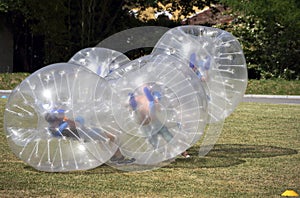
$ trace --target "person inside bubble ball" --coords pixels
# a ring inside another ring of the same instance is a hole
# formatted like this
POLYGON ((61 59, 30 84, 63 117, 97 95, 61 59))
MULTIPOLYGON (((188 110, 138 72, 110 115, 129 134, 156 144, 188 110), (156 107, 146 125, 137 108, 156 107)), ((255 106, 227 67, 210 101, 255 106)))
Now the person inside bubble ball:
MULTIPOLYGON (((155 125, 162 126, 160 130, 157 132, 148 136, 148 140, 151 145, 152 145, 154 149, 158 149, 158 137, 159 135, 163 137, 163 138, 166 142, 170 142, 172 140, 173 136, 166 126, 161 123, 156 115, 156 112, 160 110, 159 105, 159 103, 162 97, 160 92, 158 91, 154 91, 149 88, 150 87, 146 85, 142 87, 142 89, 141 94, 136 95, 133 93, 129 93, 129 103, 131 108, 135 113, 137 115, 138 123, 142 125, 143 125, 144 129, 151 131, 151 127, 149 126, 150 122, 152 126, 155 125)), ((184 151, 181 155, 186 158, 189 158, 190 156, 187 151, 184 151)), ((144 132, 148 135, 147 131, 144 132)))
POLYGON ((113 138, 110 134, 102 133, 100 129, 94 128, 86 128, 84 124, 85 122, 83 118, 84 117, 79 116, 74 119, 76 120, 72 120, 68 118, 67 118, 65 114, 66 110, 62 109, 54 109, 45 114, 45 120, 49 123, 49 127, 48 128, 54 137, 69 137, 74 138, 79 140, 79 138, 83 139, 84 141, 88 141, 92 139, 95 140, 99 139, 97 140, 107 141, 107 139, 113 139, 113 138), (81 132, 79 135, 78 127, 81 132))
POLYGON ((196 74, 201 81, 208 81, 208 72, 210 68, 211 62, 211 57, 208 55, 206 55, 205 59, 198 62, 197 61, 196 54, 194 53, 192 53, 190 57, 189 65, 190 67, 196 74))
POLYGON ((65 110, 61 109, 54 109, 45 114, 45 120, 49 123, 49 127, 48 128, 51 133, 54 137, 67 137, 77 139, 79 139, 79 135, 77 130, 75 121, 68 119, 65 115, 65 110))
MULTIPOLYGON (((111 141, 115 141, 115 137, 112 135, 108 133, 103 132, 99 129, 95 128, 87 129, 84 124, 85 124, 84 118, 80 116, 76 117, 74 121, 69 119, 65 116, 65 110, 61 109, 55 109, 45 114, 45 120, 49 123, 49 127, 48 128, 51 133, 54 137, 63 137, 72 138, 78 140, 81 138, 85 141, 89 141, 92 137, 93 141, 97 139, 104 142, 108 140, 111 141), (77 129, 79 127, 81 131, 85 131, 85 133, 80 133, 80 136, 77 129)), ((129 159, 122 155, 122 154, 119 149, 115 152, 115 153, 111 159, 112 162, 119 164, 126 164, 131 163, 135 161, 134 157, 129 159)))
POLYGON ((170 142, 172 140, 173 136, 166 126, 162 124, 156 114, 160 109, 158 104, 161 99, 161 93, 157 91, 153 91, 149 88, 150 87, 146 85, 142 87, 141 94, 137 95, 133 93, 129 93, 129 104, 131 108, 135 113, 137 118, 138 123, 142 126, 143 126, 144 131, 148 137, 148 142, 152 145, 154 149, 158 149, 158 136, 160 135, 166 142, 170 142), (153 127, 154 129, 157 127, 161 128, 157 132, 154 130, 154 134, 152 134, 153 127))

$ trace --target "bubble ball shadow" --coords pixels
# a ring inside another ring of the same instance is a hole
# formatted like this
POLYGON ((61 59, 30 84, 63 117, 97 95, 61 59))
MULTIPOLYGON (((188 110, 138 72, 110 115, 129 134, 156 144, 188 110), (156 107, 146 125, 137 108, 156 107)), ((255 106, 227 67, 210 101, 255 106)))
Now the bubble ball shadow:
POLYGON ((291 155, 299 153, 298 152, 298 151, 293 149, 274 146, 262 145, 254 145, 234 144, 216 144, 209 154, 209 156, 215 157, 218 156, 225 156, 241 158, 264 158, 280 156, 285 155, 291 155))
MULTIPOLYGON (((120 170, 106 164, 101 164, 103 165, 99 166, 85 170, 81 170, 63 171, 55 171, 53 172, 49 171, 45 171, 46 173, 53 174, 60 174, 75 175, 80 175, 84 174, 85 175, 104 174, 110 174, 121 173, 125 171, 120 170)), ((41 173, 40 171, 31 166, 26 164, 22 164, 21 168, 25 170, 26 171, 33 173, 41 173)))
POLYGON ((192 157, 187 159, 181 158, 176 159, 175 163, 170 164, 167 168, 207 168, 228 167, 238 165, 246 162, 247 158, 266 158, 279 156, 290 155, 298 154, 298 151, 293 149, 274 146, 260 145, 235 144, 215 144, 211 150, 210 150, 209 154, 204 157, 197 156, 197 147, 193 147, 189 149, 189 153, 191 153, 192 157))

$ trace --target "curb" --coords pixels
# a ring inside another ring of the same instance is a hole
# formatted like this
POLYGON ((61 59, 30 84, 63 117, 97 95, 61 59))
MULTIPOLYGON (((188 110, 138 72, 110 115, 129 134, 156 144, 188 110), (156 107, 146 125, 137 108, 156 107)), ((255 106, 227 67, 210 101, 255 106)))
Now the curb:
POLYGON ((298 95, 260 95, 252 94, 248 94, 243 96, 242 102, 247 102, 264 103, 282 104, 300 104, 300 96, 298 95))
POLYGON ((13 91, 11 90, 0 90, 0 98, 3 99, 7 99, 11 93, 13 91))
POLYGON ((0 94, 7 93, 11 93, 13 91, 11 90, 0 90, 0 94))
POLYGON ((244 98, 264 98, 268 99, 266 98, 273 99, 293 99, 300 100, 300 95, 268 95, 252 94, 246 94, 245 93, 244 98))

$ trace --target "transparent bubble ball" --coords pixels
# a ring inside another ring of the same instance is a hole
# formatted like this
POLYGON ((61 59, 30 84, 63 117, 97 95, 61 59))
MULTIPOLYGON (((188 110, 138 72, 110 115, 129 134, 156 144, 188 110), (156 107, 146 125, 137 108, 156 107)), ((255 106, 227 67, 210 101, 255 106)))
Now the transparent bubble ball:
POLYGON ((139 58, 117 69, 109 75, 107 79, 109 80, 113 90, 113 103, 118 105, 112 106, 114 118, 124 133, 119 137, 120 141, 120 148, 121 152, 136 159, 135 164, 144 165, 153 165, 151 168, 158 166, 163 162, 171 159, 179 155, 187 149, 191 147, 193 143, 200 139, 206 125, 207 117, 207 102, 204 89, 198 82, 197 76, 177 58, 163 55, 151 56, 152 55, 139 58))
POLYGON ((91 48, 86 48, 76 53, 69 61, 69 63, 76 64, 84 66, 98 75, 102 77, 105 77, 110 73, 121 66, 129 62, 130 61, 128 57, 121 53, 117 51, 105 48, 95 47, 91 48))
POLYGON ((15 155, 31 166, 39 170, 51 172, 61 172, 77 170, 84 170, 96 167, 104 163, 112 157, 118 148, 116 135, 117 137, 118 130, 114 128, 114 122, 111 111, 111 90, 106 81, 89 70, 81 66, 65 63, 57 63, 43 68, 37 71, 25 79, 12 93, 9 98, 5 109, 4 118, 4 129, 6 133, 9 144, 15 155))
POLYGON ((231 114, 242 99, 246 89, 247 83, 247 70, 245 58, 240 44, 236 38, 230 33, 220 29, 208 27, 187 25, 189 26, 182 26, 171 29, 165 33, 157 43, 152 52, 152 54, 164 54, 178 58, 197 75, 200 83, 204 84, 205 89, 207 96, 209 107, 210 122, 216 122, 221 121, 231 114))

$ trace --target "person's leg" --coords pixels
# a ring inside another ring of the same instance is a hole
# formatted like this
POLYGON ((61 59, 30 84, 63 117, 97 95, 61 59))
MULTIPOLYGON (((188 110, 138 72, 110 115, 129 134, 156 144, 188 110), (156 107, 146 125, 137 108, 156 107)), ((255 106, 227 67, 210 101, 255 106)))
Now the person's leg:
POLYGON ((158 147, 158 134, 153 134, 155 135, 148 136, 148 140, 151 145, 152 145, 154 149, 157 149, 158 147))
POLYGON ((146 137, 148 141, 153 147, 155 149, 159 148, 158 147, 158 137, 157 133, 153 134, 152 135, 153 128, 149 125, 144 125, 142 128, 142 130, 146 136, 146 137))
POLYGON ((163 138, 166 142, 170 142, 173 138, 173 136, 171 132, 170 132, 166 126, 163 126, 159 132, 158 132, 163 138))

